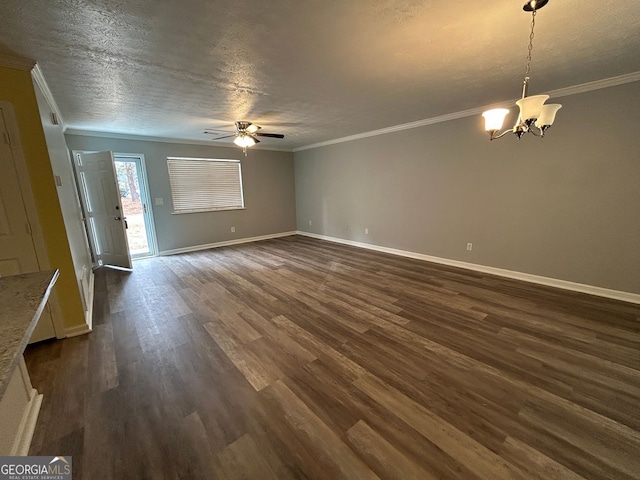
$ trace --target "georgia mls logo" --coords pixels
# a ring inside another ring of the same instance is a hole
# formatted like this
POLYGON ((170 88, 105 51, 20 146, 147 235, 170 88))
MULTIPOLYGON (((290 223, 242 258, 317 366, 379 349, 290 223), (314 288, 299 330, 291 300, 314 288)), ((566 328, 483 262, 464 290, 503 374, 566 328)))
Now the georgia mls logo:
POLYGON ((21 457, 15 456, 13 457, 0 457, 0 480, 70 480, 72 471, 72 458, 60 456, 49 457, 37 456, 29 456, 21 457))
MULTIPOLYGON (((61 462, 62 466, 69 466, 69 462, 64 458, 66 457, 61 457, 55 456, 49 463, 49 465, 55 464, 57 462, 61 462)), ((69 469, 70 471, 70 466, 69 469)))

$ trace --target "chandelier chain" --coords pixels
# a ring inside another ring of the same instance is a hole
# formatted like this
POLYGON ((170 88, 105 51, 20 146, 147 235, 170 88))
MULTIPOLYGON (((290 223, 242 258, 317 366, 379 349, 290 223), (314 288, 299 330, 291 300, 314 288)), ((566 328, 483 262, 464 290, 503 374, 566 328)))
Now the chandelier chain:
POLYGON ((532 54, 534 34, 536 12, 535 8, 532 12, 531 30, 530 33, 528 48, 528 53, 526 61, 525 79, 525 83, 527 83, 530 71, 530 66, 532 58, 532 54))

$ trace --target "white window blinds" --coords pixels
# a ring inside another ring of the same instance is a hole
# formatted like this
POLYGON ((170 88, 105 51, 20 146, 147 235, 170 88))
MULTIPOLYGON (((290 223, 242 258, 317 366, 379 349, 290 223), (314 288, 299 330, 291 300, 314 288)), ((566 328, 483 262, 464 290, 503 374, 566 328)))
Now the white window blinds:
POLYGON ((241 163, 237 160, 229 160, 194 158, 176 157, 168 157, 167 162, 172 194, 174 213, 188 213, 221 210, 240 209, 244 208, 241 171, 241 163))

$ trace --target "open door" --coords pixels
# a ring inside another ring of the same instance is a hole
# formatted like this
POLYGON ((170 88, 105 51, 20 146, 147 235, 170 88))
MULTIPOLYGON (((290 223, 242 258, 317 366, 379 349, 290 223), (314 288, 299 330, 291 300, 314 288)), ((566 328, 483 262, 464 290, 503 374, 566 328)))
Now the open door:
POLYGON ((81 198, 86 216, 87 228, 96 260, 99 265, 103 265, 131 269, 132 265, 126 233, 126 218, 123 213, 115 170, 113 152, 108 151, 93 153, 76 153, 74 157, 81 198))

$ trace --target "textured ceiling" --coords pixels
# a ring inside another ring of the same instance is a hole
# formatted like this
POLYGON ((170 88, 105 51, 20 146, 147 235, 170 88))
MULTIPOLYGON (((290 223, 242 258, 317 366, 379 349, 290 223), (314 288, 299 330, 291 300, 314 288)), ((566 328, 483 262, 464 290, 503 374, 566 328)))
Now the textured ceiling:
MULTIPOLYGON (((163 0, 90 1, 84 0, 2 0, 0 7, 0 49, 38 62, 69 128, 126 134, 200 140, 208 139, 202 130, 231 124, 235 120, 248 120, 263 126, 263 131, 286 134, 284 140, 264 139, 262 146, 289 149, 517 98, 520 92, 531 15, 522 11, 523 0, 459 1, 365 0, 271 0, 184 0, 180 2, 163 0)), ((552 0, 537 16, 530 90, 531 94, 640 71, 640 19, 638 0, 552 0)))

